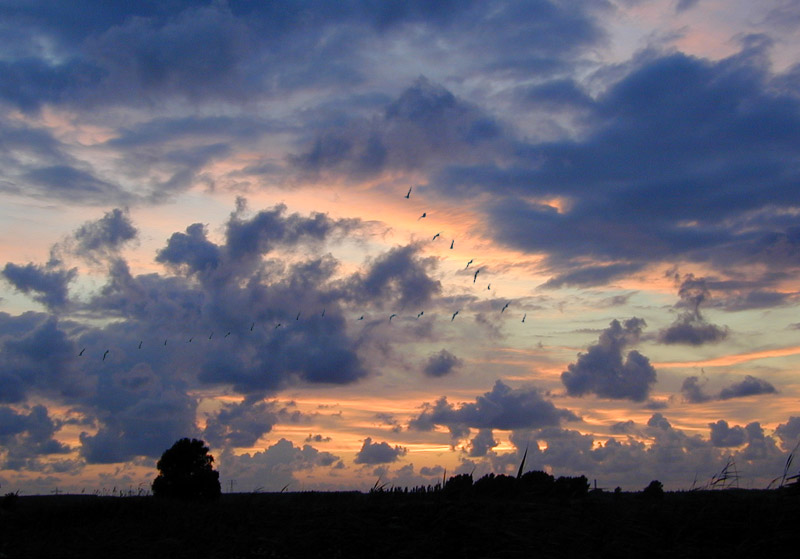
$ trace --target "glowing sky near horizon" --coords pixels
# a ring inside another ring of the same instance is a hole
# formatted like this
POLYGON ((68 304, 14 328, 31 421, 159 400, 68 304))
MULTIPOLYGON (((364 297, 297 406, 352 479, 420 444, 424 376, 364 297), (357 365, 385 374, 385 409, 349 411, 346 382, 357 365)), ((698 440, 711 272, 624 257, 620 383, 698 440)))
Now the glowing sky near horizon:
POLYGON ((58 2, 0 3, 0 459, 0 486, 27 493, 149 487, 160 454, 181 436, 208 442, 225 489, 233 479, 237 490, 369 489, 378 478, 393 485, 428 485, 454 473, 515 473, 527 447, 527 468, 597 479, 600 487, 642 489, 654 478, 675 489, 711 479, 733 458, 743 487, 763 487, 778 476, 800 437, 800 322, 797 318, 800 262, 800 1, 680 0, 467 2, 142 2, 130 9, 85 1, 80 9, 58 2))

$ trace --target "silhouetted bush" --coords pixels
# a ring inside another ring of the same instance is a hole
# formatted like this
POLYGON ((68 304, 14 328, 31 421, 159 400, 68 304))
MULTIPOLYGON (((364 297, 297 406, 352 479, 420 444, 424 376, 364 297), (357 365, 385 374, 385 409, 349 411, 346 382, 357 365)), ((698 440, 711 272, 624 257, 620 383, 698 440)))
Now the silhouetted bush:
POLYGON ((590 485, 588 479, 582 475, 578 477, 565 477, 563 476, 556 479, 554 485, 554 493, 558 496, 564 498, 580 498, 588 496, 589 489, 590 485))
POLYGON ((659 480, 654 480, 642 491, 642 497, 650 501, 658 501, 663 500, 664 494, 663 485, 659 480))
POLYGON ((10 492, 5 495, 0 503, 0 507, 4 510, 13 510, 16 508, 19 498, 18 492, 10 492))
POLYGON ((219 473, 212 468, 214 457, 208 453, 209 449, 202 440, 184 438, 179 440, 169 449, 164 452, 157 464, 159 472, 152 485, 153 494, 157 497, 167 497, 185 499, 214 499, 220 497, 221 491, 219 480, 219 473))
POLYGON ((548 496, 554 491, 555 477, 543 471, 529 471, 521 476, 518 480, 521 492, 531 496, 540 497, 548 496))
POLYGON ((448 479, 443 489, 446 494, 453 495, 459 495, 467 493, 472 489, 473 483, 473 479, 471 474, 462 474, 453 476, 448 479))
POLYGON ((473 484, 475 495, 499 497, 509 497, 517 494, 517 478, 501 474, 497 475, 490 473, 480 478, 473 484))

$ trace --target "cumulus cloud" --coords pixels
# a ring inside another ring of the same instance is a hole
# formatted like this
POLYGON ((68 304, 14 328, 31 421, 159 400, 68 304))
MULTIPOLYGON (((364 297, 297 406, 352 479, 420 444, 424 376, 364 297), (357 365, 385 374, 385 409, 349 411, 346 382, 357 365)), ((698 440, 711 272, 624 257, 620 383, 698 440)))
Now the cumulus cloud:
POLYGON ((443 348, 441 351, 430 356, 423 369, 424 374, 431 377, 441 377, 452 373, 461 365, 462 361, 457 357, 443 348))
POLYGON ((18 412, 7 406, 0 406, 0 469, 13 470, 27 469, 37 471, 43 468, 39 457, 53 455, 62 455, 70 452, 70 447, 55 440, 54 435, 61 426, 60 422, 53 420, 44 406, 37 405, 24 412, 18 412))
POLYGON ((753 395, 770 394, 778 392, 774 386, 765 380, 754 377, 747 374, 743 380, 722 389, 719 394, 719 399, 724 400, 735 398, 744 397, 753 395))
POLYGON ((127 210, 115 208, 96 221, 87 222, 76 230, 73 237, 76 244, 75 253, 91 259, 96 259, 100 256, 105 256, 116 253, 120 247, 137 236, 138 231, 131 221, 127 210))
POLYGON ((31 295, 34 300, 52 309, 58 309, 66 306, 69 302, 68 285, 77 276, 77 269, 64 270, 47 266, 40 266, 32 263, 22 266, 8 262, 2 272, 4 278, 20 292, 31 295))
POLYGON ((394 462, 407 453, 407 449, 398 445, 393 447, 385 442, 377 442, 373 443, 371 437, 367 437, 364 441, 354 460, 356 464, 374 465, 394 462))
POLYGON ((750 375, 746 375, 743 380, 734 383, 721 389, 719 393, 715 395, 709 394, 703 389, 708 380, 701 383, 700 378, 696 376, 691 376, 684 379, 681 390, 684 400, 689 403, 702 403, 714 400, 725 400, 750 396, 754 395, 771 394, 776 393, 777 389, 773 385, 767 381, 750 375))
POLYGON ((570 396, 581 396, 592 393, 604 398, 621 399, 629 399, 635 401, 643 401, 648 397, 651 386, 656 382, 656 371, 647 358, 635 350, 629 351, 623 363, 623 352, 626 347, 637 342, 645 325, 645 320, 633 317, 622 324, 614 319, 608 328, 602 332, 597 344, 591 346, 586 353, 580 353, 576 362, 569 365, 560 377, 570 396))
POLYGON ((729 427, 728 422, 724 420, 720 420, 709 424, 710 432, 710 440, 715 447, 737 447, 742 445, 746 440, 746 433, 743 427, 737 426, 729 427))
POLYGON ((437 425, 447 426, 454 438, 460 438, 468 434, 470 428, 483 429, 500 429, 504 430, 524 428, 532 428, 550 425, 557 425, 564 421, 578 420, 577 416, 569 410, 558 408, 550 401, 545 399, 536 388, 528 387, 513 389, 498 379, 491 391, 477 397, 474 403, 463 402, 457 405, 449 403, 444 396, 431 405, 427 403, 422 406, 423 411, 409 422, 409 428, 419 430, 431 430, 437 425))
POLYGON ((676 306, 685 308, 673 324, 659 333, 659 340, 666 344, 678 344, 701 345, 705 343, 711 343, 718 342, 726 338, 728 334, 728 329, 707 322, 702 315, 700 309, 701 304, 709 298, 710 293, 704 278, 695 278, 693 274, 687 274, 683 279, 679 289, 680 303, 676 306))

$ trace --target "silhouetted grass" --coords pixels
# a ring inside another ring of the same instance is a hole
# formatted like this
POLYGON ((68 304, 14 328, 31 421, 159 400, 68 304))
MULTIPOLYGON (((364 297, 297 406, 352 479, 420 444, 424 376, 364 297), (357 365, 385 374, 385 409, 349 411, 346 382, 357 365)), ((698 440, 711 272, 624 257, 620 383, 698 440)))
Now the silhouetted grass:
POLYGON ((526 494, 491 495, 480 492, 377 492, 224 494, 218 502, 184 502, 141 497, 70 496, 19 497, 13 509, 0 511, 0 553, 7 557, 221 557, 382 557, 735 557, 740 556, 787 557, 796 540, 794 530, 800 509, 800 495, 788 491, 720 490, 666 493, 661 500, 640 499, 640 493, 611 493, 594 491, 580 498, 526 494))

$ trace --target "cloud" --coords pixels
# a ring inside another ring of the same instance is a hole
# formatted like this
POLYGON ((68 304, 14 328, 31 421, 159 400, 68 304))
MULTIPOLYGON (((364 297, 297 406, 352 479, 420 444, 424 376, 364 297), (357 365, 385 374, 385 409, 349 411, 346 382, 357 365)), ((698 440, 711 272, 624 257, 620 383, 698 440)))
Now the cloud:
POLYGON ((107 256, 115 253, 127 242, 136 238, 138 231, 131 221, 127 210, 116 208, 106 213, 100 220, 87 222, 75 231, 73 238, 76 243, 75 252, 80 255, 94 260, 99 256, 107 256))
POLYGON ((493 448, 500 444, 495 440, 491 429, 479 429, 477 434, 470 442, 469 447, 468 456, 473 457, 481 457, 486 455, 493 448))
POLYGON ((443 348, 441 351, 430 356, 423 369, 424 374, 431 377, 441 377, 452 373, 462 364, 461 360, 443 348))
POLYGON ((724 400, 749 396, 753 395, 770 394, 778 392, 774 386, 765 380, 754 377, 747 374, 743 380, 722 389, 719 394, 719 399, 724 400))
POLYGON ((633 317, 621 325, 618 320, 613 320, 608 328, 602 332, 597 344, 589 347, 587 353, 580 353, 576 362, 569 365, 560 377, 570 396, 581 396, 592 393, 604 398, 627 399, 640 402, 648 398, 650 388, 656 381, 656 371, 647 358, 634 350, 629 351, 623 363, 623 352, 626 347, 637 342, 645 325, 645 320, 633 317))
POLYGON ((392 447, 386 442, 373 443, 371 438, 367 437, 364 441, 362 447, 356 455, 354 461, 357 464, 364 464, 369 465, 390 463, 396 461, 407 453, 407 449, 398 445, 392 447))
POLYGON ((64 308, 69 303, 68 285, 77 276, 77 269, 64 270, 45 266, 40 266, 32 263, 22 266, 11 263, 7 263, 2 271, 3 277, 19 291, 26 294, 31 294, 33 299, 51 309, 64 308))
POLYGON ((310 445, 296 446, 289 440, 281 438, 274 444, 258 452, 237 455, 228 449, 217 456, 220 471, 224 471, 227 478, 235 480, 238 487, 242 489, 255 490, 280 491, 287 487, 298 490, 294 485, 298 481, 296 476, 298 472, 307 471, 317 468, 335 468, 341 459, 332 453, 320 451, 310 445))
POLYGON ((739 426, 729 427, 728 423, 724 420, 720 420, 715 423, 710 423, 709 428, 711 429, 710 436, 710 440, 715 447, 738 447, 745 443, 746 439, 746 434, 745 429, 739 426))
POLYGON ((684 379, 680 390, 683 396, 684 400, 690 403, 702 403, 713 399, 713 397, 705 392, 703 388, 705 381, 702 385, 698 376, 691 376, 684 379))
POLYGON ((717 395, 708 394, 703 388, 705 382, 701 384, 698 376, 691 376, 684 379, 681 390, 684 400, 689 403, 702 403, 714 400, 725 400, 756 395, 777 393, 777 391, 774 386, 765 380, 754 377, 750 375, 746 375, 743 380, 732 384, 721 389, 717 395))
POLYGON ((775 429, 775 433, 780 439, 783 448, 787 450, 793 450, 796 445, 800 443, 800 416, 791 416, 786 423, 779 424, 775 429))
POLYGON ((427 403, 423 405, 423 411, 409 422, 409 428, 424 431, 433 429, 437 425, 447 426, 454 438, 461 438, 468 434, 470 428, 483 429, 498 429, 505 430, 557 425, 564 421, 573 421, 579 419, 572 411, 555 407, 552 402, 544 399, 538 390, 532 387, 513 389, 498 379, 491 391, 477 397, 475 403, 450 404, 444 396, 431 405, 427 403))
POLYGON ((658 340, 666 344, 680 344, 699 345, 718 342, 726 338, 728 334, 728 327, 721 327, 708 323, 701 314, 700 309, 701 304, 709 298, 710 293, 704 278, 695 278, 693 274, 687 274, 683 279, 679 289, 680 303, 676 306, 688 308, 681 313, 673 324, 659 333, 658 340))
POLYGON ((70 452, 70 447, 54 439, 54 435, 61 425, 50 417, 47 409, 41 405, 37 405, 30 408, 26 412, 18 412, 7 406, 0 406, 0 468, 6 470, 19 470, 26 469, 40 472, 44 467, 38 458, 43 456, 62 455, 70 452))

